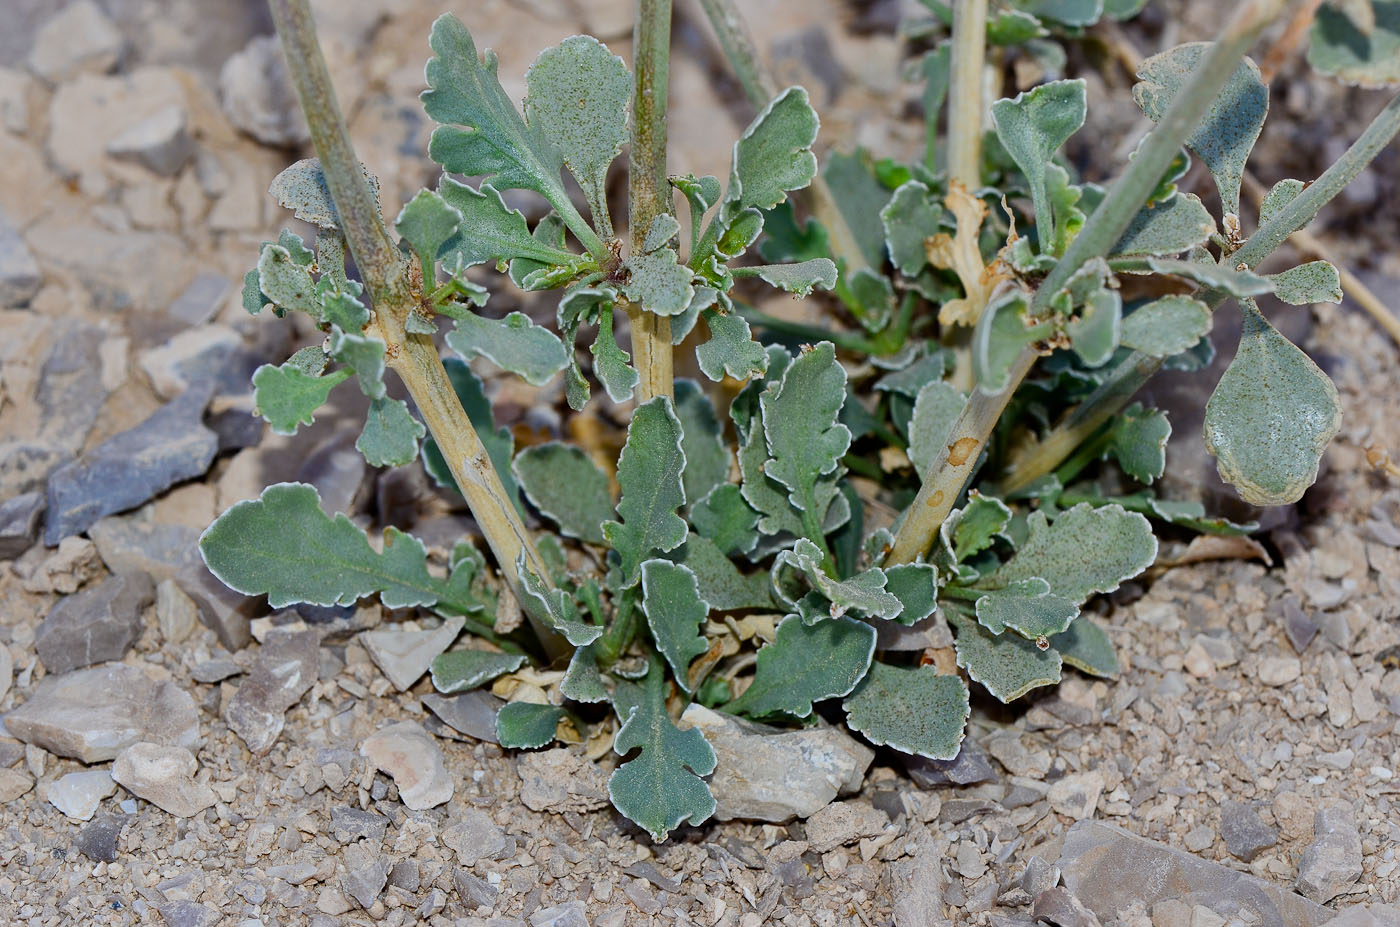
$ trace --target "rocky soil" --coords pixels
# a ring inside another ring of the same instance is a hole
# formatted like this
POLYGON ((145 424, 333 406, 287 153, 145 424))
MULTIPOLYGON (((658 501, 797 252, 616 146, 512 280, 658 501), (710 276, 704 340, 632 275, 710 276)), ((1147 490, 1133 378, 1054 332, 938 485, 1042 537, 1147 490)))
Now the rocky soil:
MULTIPOLYGON (((723 818, 656 844, 606 806, 607 759, 592 764, 581 747, 515 755, 492 743, 492 695, 436 696, 423 674, 436 640, 454 629, 372 606, 279 612, 227 591, 202 568, 195 540, 217 513, 280 479, 315 483, 329 508, 409 528, 443 549, 470 523, 416 471, 369 473, 354 446, 354 396, 291 439, 272 436, 249 412, 248 374, 312 339, 312 332, 242 312, 237 288, 260 243, 288 221, 264 193, 272 176, 302 153, 306 135, 279 75, 278 53, 259 3, 10 0, 0 50, 0 923, 29 925, 428 924, 438 927, 933 925, 1187 927, 1400 925, 1400 474, 1372 463, 1400 450, 1400 350, 1352 306, 1288 311, 1340 388, 1347 418, 1315 488, 1254 547, 1212 551, 1169 543, 1156 570, 1100 606, 1126 669, 1112 683, 1075 678, 1013 710, 978 702, 964 755, 951 764, 905 764, 828 728, 775 736, 693 709, 722 756, 715 785, 723 818)), ((744 6, 782 75, 813 88, 826 143, 909 157, 923 143, 894 1, 765 0, 744 6)), ((359 151, 395 204, 432 178, 418 103, 428 26, 443 4, 426 0, 319 2, 325 44, 359 151)), ((748 119, 692 1, 678 3, 672 171, 724 172, 732 136, 748 119)), ((1284 70, 1259 160, 1262 180, 1312 176, 1381 103, 1376 95, 1326 86, 1296 65, 1284 70)), ((517 98, 536 49, 587 30, 629 54, 631 4, 617 0, 485 0, 458 11, 500 56, 502 81, 517 98)), ((1398 191, 1393 151, 1325 215, 1324 236, 1385 298, 1400 291, 1391 217, 1373 214, 1398 191)), ((1077 153, 1087 174, 1106 171, 1140 128, 1113 68, 1089 70, 1095 145, 1077 153)), ((523 439, 559 433, 558 394, 495 380, 500 413, 523 439)), ((1221 11, 1189 3, 1178 21, 1156 12, 1123 33, 1143 50, 1208 35, 1221 11)), ((1178 426, 1176 473, 1207 473, 1194 431, 1178 426)), ((1175 489, 1209 493, 1188 476, 1175 489)))

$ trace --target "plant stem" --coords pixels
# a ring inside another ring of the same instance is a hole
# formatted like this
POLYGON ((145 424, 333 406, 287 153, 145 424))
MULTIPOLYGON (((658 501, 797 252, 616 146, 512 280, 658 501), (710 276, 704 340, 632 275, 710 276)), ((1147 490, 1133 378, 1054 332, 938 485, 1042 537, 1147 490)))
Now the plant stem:
POLYGON ((984 114, 983 99, 983 74, 986 50, 986 37, 987 0, 955 0, 950 71, 947 152, 949 179, 960 182, 969 193, 981 187, 981 146, 984 114))
MULTIPOLYGON (((672 0, 637 0, 634 30, 634 70, 635 78, 629 161, 629 234, 632 254, 640 254, 646 233, 657 216, 670 212, 669 189, 666 171, 667 119, 672 0)), ((673 396, 673 373, 670 317, 657 315, 640 305, 626 304, 630 322, 635 365, 639 373, 638 401, 644 402, 658 395, 673 396)))
MULTIPOLYGON (((433 285, 401 255, 390 237, 360 163, 353 152, 320 46, 307 0, 270 0, 270 7, 294 85, 352 256, 363 278, 375 312, 373 330, 385 339, 387 362, 401 377, 443 454, 505 576, 518 596, 517 562, 523 554, 527 567, 549 584, 549 573, 457 397, 430 336, 407 333, 403 327, 410 313, 425 301, 424 288, 433 285)), ((543 644, 552 651, 558 638, 550 628, 537 626, 543 644)))

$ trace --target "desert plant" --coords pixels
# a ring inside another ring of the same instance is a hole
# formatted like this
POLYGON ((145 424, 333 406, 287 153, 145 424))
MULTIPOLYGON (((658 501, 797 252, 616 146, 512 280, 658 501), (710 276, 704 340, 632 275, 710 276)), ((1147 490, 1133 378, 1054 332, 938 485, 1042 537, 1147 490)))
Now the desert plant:
MULTIPOLYGON (((389 233, 372 180, 352 155, 304 0, 273 0, 272 10, 319 157, 279 174, 272 194, 319 230, 314 250, 290 232, 265 245, 244 289, 247 309, 308 312, 327 338, 254 375, 256 407, 278 432, 295 432, 338 385, 352 378, 371 401, 358 446, 372 465, 423 464, 466 499, 491 557, 464 538, 440 572, 417 539, 387 526, 380 544, 343 514, 325 514, 313 487, 281 483, 223 513, 200 540, 208 567, 233 589, 285 604, 346 604, 375 593, 388 608, 425 608, 466 628, 468 636, 433 662, 432 682, 445 693, 529 676, 496 718, 501 744, 521 748, 608 735, 622 760, 609 786, 615 807, 657 837, 711 815, 714 754, 699 731, 677 725, 677 713, 692 701, 756 719, 809 724, 820 702, 840 699, 847 725, 875 744, 942 760, 957 755, 970 705, 963 677, 877 647, 878 626, 947 619, 954 629, 957 666, 1003 702, 1059 680, 1064 663, 1101 676, 1117 670, 1111 642, 1082 606, 1151 565, 1158 547, 1147 516, 1209 530, 1240 530, 1144 491, 1112 498, 1068 482, 1105 456, 1143 485, 1161 476, 1167 421, 1153 409, 1117 410, 1078 438, 1055 478, 1003 490, 1018 428, 1046 427, 1069 401, 1105 387, 1132 358, 1197 365, 1212 301, 1278 291, 1308 302, 1335 291, 1335 273, 1314 264, 1268 277, 1249 270, 1341 186, 1284 182, 1273 193, 1257 234, 1244 240, 1237 219, 1239 174, 1264 114, 1268 93, 1243 53, 1279 4, 1247 3, 1216 44, 1178 47, 1147 62, 1135 96, 1156 125, 1111 188, 1074 183, 1054 155, 1085 119, 1084 84, 1059 80, 993 105, 998 151, 973 161, 989 189, 916 165, 887 165, 877 241, 854 240, 874 285, 899 293, 905 328, 863 403, 831 342, 816 338, 796 351, 754 341, 736 290, 748 278, 803 296, 839 283, 826 229, 799 225, 780 207, 816 177, 817 116, 801 88, 774 89, 744 50, 736 12, 718 0, 705 1, 765 101, 735 145, 729 178, 665 175, 668 2, 638 2, 633 73, 598 41, 577 36, 543 52, 529 73, 522 116, 499 86, 495 60, 452 15, 434 23, 423 106, 438 125, 428 150, 445 175, 402 207, 389 233), (562 373, 570 406, 581 409, 591 390, 575 348, 580 332, 595 328, 590 372, 613 403, 635 402, 620 455, 603 467, 581 448, 554 442, 515 452, 468 364, 438 356, 439 315, 453 321, 445 344, 468 361, 481 357, 536 385, 562 373), (904 506, 895 530, 864 530, 867 503, 846 475, 869 461, 851 445, 869 435, 908 454, 922 477, 880 491, 904 506), (490 293, 466 271, 491 264, 525 290, 560 289, 556 333, 520 313, 482 314, 490 293), (1222 232, 1197 198, 1175 190, 1187 145, 1208 163, 1227 207, 1222 232), (737 387, 724 422, 706 388, 672 376, 671 351, 695 331, 698 369, 737 387), (609 214, 603 178, 630 137, 628 241, 624 245, 609 214), (1152 275, 1199 287, 1124 307, 1119 274, 1152 275), (534 229, 501 198, 501 189, 533 190, 552 210, 534 229), (1030 237, 989 218, 1004 198, 1031 201, 1030 237), (384 369, 396 370, 423 421, 385 390, 384 369), (514 598, 531 623, 516 629, 499 603, 514 598), (632 358, 613 335, 619 313, 631 325, 632 358), (566 169, 582 192, 582 209, 563 186, 566 169), (766 265, 746 257, 765 232, 766 265), (347 251, 362 281, 346 274, 347 251)), ((1310 482, 1338 416, 1332 384, 1247 303, 1246 343, 1208 411, 1211 440, 1227 477, 1264 502, 1293 498, 1310 482)), ((1394 103, 1336 169, 1351 177, 1397 128, 1394 103)))

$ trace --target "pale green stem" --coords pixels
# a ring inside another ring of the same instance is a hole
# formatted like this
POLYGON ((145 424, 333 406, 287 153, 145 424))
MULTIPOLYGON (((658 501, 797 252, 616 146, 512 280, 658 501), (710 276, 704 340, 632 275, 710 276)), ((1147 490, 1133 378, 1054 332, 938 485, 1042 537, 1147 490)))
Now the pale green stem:
POLYGON ((962 184, 968 192, 981 187, 981 147, 984 117, 983 94, 983 77, 986 49, 987 0, 955 0, 950 69, 947 156, 949 178, 962 184))
MULTIPOLYGON (((1051 299, 1084 263, 1107 254, 1145 202, 1172 159, 1218 96, 1256 35, 1281 8, 1283 0, 1253 0, 1240 9, 1146 139, 1131 162, 1033 296, 1031 312, 1036 315, 1047 309, 1051 299)), ((938 455, 902 525, 887 562, 894 564, 912 561, 930 548, 938 531, 958 499, 1007 402, 1032 367, 1037 354, 1034 347, 1024 348, 1013 364, 1006 388, 994 397, 975 387, 950 436, 946 452, 938 455)))

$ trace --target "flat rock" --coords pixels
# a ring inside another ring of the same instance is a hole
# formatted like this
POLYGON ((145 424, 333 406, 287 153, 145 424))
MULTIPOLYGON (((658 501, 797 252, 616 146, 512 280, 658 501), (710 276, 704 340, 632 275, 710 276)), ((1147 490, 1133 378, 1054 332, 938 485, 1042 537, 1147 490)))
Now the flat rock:
POLYGON ((309 139, 309 133, 289 80, 279 44, 275 36, 259 36, 227 60, 220 75, 220 89, 225 113, 235 126, 264 144, 279 147, 298 145, 309 139))
POLYGON ((104 813, 98 815, 79 831, 73 843, 73 847, 84 856, 96 862, 114 862, 117 857, 117 842, 126 822, 126 815, 104 813))
POLYGON ((124 40, 114 23, 94 0, 75 0, 43 25, 36 35, 28 60, 29 69, 51 84, 58 84, 82 72, 106 73, 119 63, 124 46, 124 40))
POLYGON ((158 905, 157 909, 168 927, 214 927, 224 919, 218 910, 191 900, 182 899, 158 905))
POLYGON ((195 144, 187 128, 188 117, 185 107, 179 104, 170 104, 130 126, 107 144, 107 153, 116 159, 133 161, 161 176, 170 177, 177 174, 195 152, 195 144))
POLYGON ((35 783, 34 778, 23 770, 9 768, 0 770, 0 805, 15 801, 31 790, 35 783))
POLYGON ((1064 888, 1052 887, 1040 893, 1034 900, 1031 914, 1039 921, 1054 924, 1060 927, 1101 927, 1099 919, 1078 899, 1064 888))
POLYGON ((461 616, 447 620, 438 628, 424 631, 392 630, 367 631, 359 635, 359 640, 375 663, 399 692, 406 691, 427 672, 433 659, 446 650, 458 636, 465 622, 461 616))
POLYGON ((42 516, 46 508, 46 498, 42 492, 26 492, 0 503, 0 560, 17 558, 33 545, 38 538, 42 516))
POLYGON ((376 768, 392 776, 398 788, 400 800, 411 810, 426 810, 451 800, 454 789, 453 778, 447 773, 441 750, 437 743, 417 722, 403 721, 385 727, 366 738, 360 748, 360 753, 376 768))
POLYGON ((347 845, 364 838, 374 844, 383 839, 389 820, 382 815, 350 807, 338 807, 331 808, 331 827, 333 836, 341 843, 347 845))
POLYGON ((1103 775, 1095 770, 1067 775, 1050 785, 1047 796, 1052 808, 1057 812, 1077 820, 1084 820, 1093 816, 1105 784, 1103 775))
POLYGON ((1244 862, 1252 862, 1261 852, 1278 844, 1278 834, 1276 829, 1266 824, 1249 804, 1232 801, 1222 802, 1219 832, 1229 853, 1244 862))
POLYGON ((1400 906, 1384 904, 1372 904, 1370 905, 1357 905, 1350 907, 1338 914, 1336 918, 1328 923, 1328 927, 1397 927, 1400 923, 1400 906))
POLYGON ((162 639, 169 643, 178 643, 186 639, 198 626, 198 609, 194 601, 180 589, 173 579, 164 579, 155 588, 155 612, 162 639))
POLYGON ((129 651, 143 628, 142 611, 154 601, 154 587, 149 576, 143 573, 112 576, 95 586, 90 586, 57 602, 35 632, 35 648, 49 673, 59 674, 95 664, 120 659, 129 651))
POLYGON ((881 834, 891 822, 886 813, 865 802, 854 801, 832 803, 817 811, 808 818, 806 825, 806 838, 812 850, 823 853, 859 840, 881 834))
POLYGON ((579 900, 575 900, 564 904, 538 910, 529 916, 530 927, 591 927, 586 916, 584 902, 579 900))
POLYGON ((274 630, 268 635, 250 672, 226 706, 225 721, 244 741, 251 753, 261 755, 270 750, 283 729, 286 710, 298 702, 318 679, 319 634, 310 630, 297 632, 274 630))
MULTIPOLYGON (((75 324, 63 326, 63 333, 50 348, 41 367, 36 397, 43 415, 38 438, 43 442, 74 455, 81 449, 96 421, 108 393, 94 373, 102 367, 101 351, 103 343, 111 336, 101 328, 93 325, 75 324)), ((37 458, 30 466, 31 471, 39 468, 45 461, 37 458)))
POLYGON ((42 283, 42 275, 38 265, 17 229, 12 225, 4 212, 0 210, 0 308, 7 309, 25 306, 38 291, 42 283))
POLYGON ((158 582, 172 578, 181 570, 193 566, 202 566, 198 545, 199 531, 187 525, 158 523, 154 520, 148 507, 129 515, 113 515, 101 519, 88 528, 88 535, 93 541, 102 560, 113 573, 145 572, 158 582))
POLYGON ((840 796, 858 791, 875 753, 834 726, 789 731, 753 723, 693 704, 683 713, 680 726, 700 729, 717 754, 717 768, 709 783, 717 804, 716 820, 740 818, 779 822, 808 817, 840 796))
POLYGON ((582 813, 608 806, 607 776, 599 767, 566 747, 523 753, 518 757, 517 769, 521 779, 521 800, 530 810, 557 813, 573 812, 582 813))
POLYGON ((91 820, 102 800, 114 794, 117 786, 108 769, 94 769, 68 773, 49 786, 47 800, 69 818, 84 821, 91 820))
POLYGON ((1348 891, 1362 874, 1362 848, 1352 809, 1349 805, 1341 804, 1317 810, 1314 819, 1314 838, 1302 854, 1296 886, 1299 892, 1316 902, 1323 904, 1348 891))
POLYGON ((1237 915, 1246 922, 1277 927, 1319 927, 1330 920, 1335 913, 1279 886, 1097 821, 1080 821, 1067 830, 1058 862, 1066 889, 1104 922, 1115 923, 1121 912, 1176 899, 1189 907, 1200 904, 1225 917, 1237 915))
POLYGON ((229 278, 216 272, 202 271, 195 277, 169 306, 167 310, 168 315, 192 328, 203 326, 218 314, 233 285, 229 278))
POLYGON ((248 393, 251 376, 260 362, 259 356, 245 347, 242 336, 232 328, 217 323, 185 329, 161 345, 139 353, 138 363, 158 395, 165 399, 172 399, 199 382, 212 381, 215 395, 248 393))
POLYGON ((495 727, 495 718, 499 709, 505 702, 501 699, 481 689, 477 689, 449 696, 444 696, 434 693, 423 696, 422 703, 440 720, 455 731, 485 742, 498 743, 495 727))
POLYGON ((138 669, 124 664, 108 664, 44 678, 26 702, 3 718, 10 735, 61 756, 71 757, 88 764, 111 760, 124 748, 141 741, 195 749, 200 742, 198 712, 190 695, 170 681, 155 682, 138 669))
POLYGON ((439 836, 440 841, 455 853, 462 866, 471 867, 480 859, 493 857, 505 848, 505 835, 488 814, 475 808, 467 808, 451 823, 442 829, 439 836))
POLYGON ((140 425, 109 438, 84 456, 60 468, 49 477, 48 488, 49 513, 46 528, 46 544, 55 545, 64 537, 83 532, 103 516, 137 507, 178 482, 205 474, 217 451, 217 436, 202 424, 202 413, 211 395, 208 384, 191 389, 160 408, 140 425))
POLYGON ((178 817, 191 817, 218 802, 217 796, 210 787, 193 779, 198 767, 194 754, 187 748, 140 742, 123 750, 115 759, 112 770, 112 778, 135 795, 178 817))
MULTIPOLYGON (((453 872, 453 884, 463 902, 470 909, 481 907, 493 907, 499 893, 498 889, 485 880, 463 868, 459 868, 453 872)), ((391 882, 394 877, 391 872, 391 882)))
POLYGON ((346 871, 341 880, 341 889, 363 909, 369 909, 387 885, 390 863, 362 844, 353 844, 346 848, 343 858, 346 871))
POLYGON ((182 590, 195 601, 201 622, 214 631, 221 645, 231 652, 240 650, 252 642, 251 621, 254 616, 265 609, 265 599, 245 596, 220 583, 201 561, 181 569, 175 576, 175 580, 182 590))
POLYGON ((998 782, 999 777, 987 754, 979 744, 969 738, 964 738, 957 757, 949 761, 934 760, 919 756, 899 754, 912 780, 920 787, 926 789, 944 785, 967 785, 998 782))
POLYGON ((1257 670, 1257 677, 1260 682, 1266 685, 1275 687, 1285 685, 1298 679, 1301 674, 1301 663, 1298 658, 1289 656, 1273 656, 1260 659, 1257 670))
POLYGON ((952 927, 953 922, 946 914, 944 894, 948 887, 948 879, 941 864, 941 852, 926 838, 921 841, 908 859, 901 859, 890 863, 887 871, 894 924, 898 927, 952 927))

